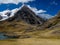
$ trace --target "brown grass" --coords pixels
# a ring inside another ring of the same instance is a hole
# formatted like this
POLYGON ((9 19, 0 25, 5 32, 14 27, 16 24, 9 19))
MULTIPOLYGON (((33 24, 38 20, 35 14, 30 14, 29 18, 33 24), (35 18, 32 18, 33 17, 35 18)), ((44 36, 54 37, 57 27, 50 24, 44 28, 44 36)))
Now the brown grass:
POLYGON ((60 45, 60 40, 58 39, 42 39, 32 38, 28 38, 26 39, 22 39, 10 40, 3 40, 5 41, 1 40, 0 42, 0 45, 60 45))

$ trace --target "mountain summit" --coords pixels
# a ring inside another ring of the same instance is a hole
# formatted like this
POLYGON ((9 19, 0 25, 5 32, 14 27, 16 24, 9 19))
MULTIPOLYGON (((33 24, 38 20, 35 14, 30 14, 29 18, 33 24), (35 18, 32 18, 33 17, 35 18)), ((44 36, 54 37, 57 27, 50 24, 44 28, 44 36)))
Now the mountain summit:
MULTIPOLYGON (((44 23, 45 21, 45 20, 38 16, 26 5, 22 6, 15 14, 14 12, 14 16, 8 18, 7 20, 10 21, 16 20, 17 21, 23 21, 29 24, 40 24, 40 25, 44 23)), ((10 16, 10 13, 6 13, 9 14, 10 16)))
MULTIPOLYGON (((22 37, 25 37, 27 35, 30 36, 31 38, 32 36, 31 37, 29 32, 31 32, 31 35, 35 36, 34 35, 40 37, 41 35, 42 37, 47 37, 47 34, 48 36, 51 36, 51 35, 55 36, 54 35, 57 36, 57 35, 60 36, 60 35, 57 34, 60 34, 60 30, 59 29, 60 29, 60 12, 54 17, 48 20, 45 20, 44 18, 42 18, 36 15, 28 6, 24 5, 21 8, 19 8, 19 10, 16 9, 16 10, 14 10, 12 12, 8 12, 7 13, 6 12, 4 14, 6 14, 9 17, 7 19, 0 21, 0 32, 3 32, 5 36, 8 36, 8 37, 15 37, 18 36, 18 37, 22 35, 22 37), (38 34, 38 35, 35 35, 35 34, 38 34), (44 31, 45 29, 46 31, 44 31), (12 13, 12 12, 14 12, 12 13), (41 30, 43 30, 41 31, 41 30), (33 33, 33 32, 35 32, 33 33), (46 32, 48 32, 46 33, 46 32), (52 34, 50 35, 50 34, 52 34), (47 29, 47 30, 46 29, 47 29), (47 31, 48 30, 48 31, 47 31), (28 33, 29 33, 29 34, 28 33), (17 35, 16 35, 17 34, 17 35)), ((0 16, 0 19, 2 19, 3 17, 0 16)), ((5 16, 5 15, 4 15, 5 16)))

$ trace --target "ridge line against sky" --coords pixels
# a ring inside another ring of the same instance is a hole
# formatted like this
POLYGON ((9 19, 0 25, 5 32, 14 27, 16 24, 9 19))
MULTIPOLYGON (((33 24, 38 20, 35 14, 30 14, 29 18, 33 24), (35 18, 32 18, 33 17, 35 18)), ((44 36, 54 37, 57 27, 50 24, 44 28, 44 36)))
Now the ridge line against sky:
MULTIPOLYGON (((15 16, 13 15, 25 5, 22 5, 21 7, 11 10, 7 10, 0 12, 0 16, 4 17, 0 20, 1 21, 2 21, 9 18, 10 17, 15 16), (10 13, 10 16, 6 16, 9 14, 6 13, 10 13)), ((43 18, 48 19, 54 17, 48 14, 39 14, 41 13, 45 13, 47 11, 43 10, 39 10, 36 8, 32 7, 29 5, 26 6, 29 8, 34 12, 35 12, 35 14, 43 18)))
POLYGON ((0 0, 0 12, 1 12, 8 9, 10 10, 14 10, 13 9, 21 7, 22 4, 31 5, 29 6, 34 8, 32 9, 36 9, 34 10, 38 12, 36 13, 42 13, 39 11, 42 11, 46 13, 47 14, 52 15, 56 15, 57 13, 60 9, 60 1, 58 0, 0 0))

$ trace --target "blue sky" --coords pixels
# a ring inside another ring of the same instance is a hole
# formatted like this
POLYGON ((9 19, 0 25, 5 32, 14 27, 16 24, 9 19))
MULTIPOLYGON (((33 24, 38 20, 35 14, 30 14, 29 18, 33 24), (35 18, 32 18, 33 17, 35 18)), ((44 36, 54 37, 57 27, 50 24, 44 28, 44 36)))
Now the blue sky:
POLYGON ((32 7, 37 8, 37 10, 45 10, 46 12, 45 13, 50 15, 54 15, 53 16, 57 14, 60 9, 60 0, 22 0, 18 2, 18 0, 16 0, 17 2, 12 1, 10 2, 7 0, 6 2, 2 2, 5 0, 1 0, 0 3, 0 12, 1 12, 7 9, 11 10, 17 8, 21 7, 23 3, 27 5, 30 5, 32 7))

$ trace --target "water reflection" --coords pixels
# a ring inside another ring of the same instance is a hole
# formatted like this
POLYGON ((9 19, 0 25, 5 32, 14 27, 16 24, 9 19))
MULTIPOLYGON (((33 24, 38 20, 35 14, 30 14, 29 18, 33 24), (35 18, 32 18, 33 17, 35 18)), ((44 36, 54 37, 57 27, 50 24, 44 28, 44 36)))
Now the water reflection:
POLYGON ((0 33, 0 40, 7 39, 8 37, 3 35, 5 34, 4 33, 0 33))

